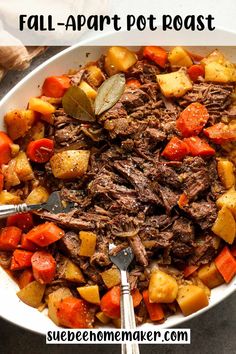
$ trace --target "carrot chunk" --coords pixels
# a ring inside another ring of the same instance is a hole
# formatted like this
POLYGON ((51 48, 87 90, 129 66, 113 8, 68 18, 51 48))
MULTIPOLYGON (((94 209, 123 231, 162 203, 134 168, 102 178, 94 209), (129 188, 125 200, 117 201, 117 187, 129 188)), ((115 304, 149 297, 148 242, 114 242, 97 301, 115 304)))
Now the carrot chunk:
POLYGON ((20 248, 31 251, 36 251, 38 248, 36 244, 29 240, 28 239, 26 234, 22 234, 20 246, 20 248))
POLYGON ((20 276, 18 280, 18 282, 20 289, 24 288, 26 286, 31 282, 35 279, 34 278, 33 273, 31 269, 25 269, 20 276))
POLYGON ((30 213, 24 213, 20 214, 16 214, 8 217, 7 220, 7 226, 15 226, 25 232, 26 231, 33 227, 33 221, 32 214, 30 213))
POLYGON ((161 67, 164 68, 166 64, 168 56, 167 52, 162 48, 157 46, 146 46, 143 51, 143 56, 148 59, 151 60, 161 67))
POLYGON ((195 103, 192 103, 181 112, 179 117, 176 122, 176 126, 177 128, 181 133, 184 137, 188 137, 199 134, 207 122, 209 118, 209 114, 205 106, 197 102, 193 102, 195 103))
POLYGON ((35 227, 26 234, 27 240, 31 241, 41 247, 43 247, 47 246, 52 243, 57 241, 65 235, 64 231, 52 222, 46 222, 46 223, 39 225, 35 227))
POLYGON ((14 271, 15 270, 20 270, 31 266, 31 259, 33 255, 33 252, 31 252, 23 250, 18 250, 18 249, 14 251, 13 254, 11 262, 10 270, 14 271))
POLYGON ((142 295, 138 289, 135 289, 135 290, 131 292, 132 300, 133 300, 133 304, 134 308, 138 306, 139 306, 139 305, 141 302, 143 297, 142 296, 142 295))
POLYGON ((195 156, 211 156, 215 155, 215 149, 210 146, 206 141, 196 136, 193 137, 186 138, 183 140, 188 146, 190 155, 195 156))
POLYGON ((13 142, 5 132, 0 131, 0 165, 5 164, 7 164, 11 159, 11 146, 13 143, 13 142))
POLYGON ((184 277, 186 278, 188 277, 195 272, 198 268, 198 266, 191 265, 187 265, 189 266, 186 266, 183 272, 184 272, 184 277))
POLYGON ((205 71, 204 67, 200 64, 194 64, 189 67, 187 71, 189 76, 191 80, 195 82, 196 81, 197 81, 199 77, 204 77, 205 71))
POLYGON ((51 282, 54 279, 56 271, 56 262, 52 255, 48 252, 44 251, 36 251, 33 256, 31 260, 34 278, 40 283, 43 284, 47 284, 51 282))
POLYGON ((189 150, 187 144, 183 141, 176 137, 173 137, 168 143, 163 151, 161 155, 170 160, 176 161, 180 161, 188 154, 189 150))
POLYGON ((204 131, 203 131, 206 136, 216 144, 224 144, 232 141, 236 141, 236 130, 230 129, 229 126, 221 122, 220 122, 208 128, 204 129, 204 131))
POLYGON ((14 250, 18 245, 20 241, 22 233, 22 231, 18 228, 14 226, 10 226, 2 229, 0 235, 0 250, 14 250))
POLYGON ((215 260, 215 264, 219 272, 220 272, 226 283, 229 283, 236 274, 236 261, 232 254, 227 246, 225 246, 221 252, 216 258, 215 260))
POLYGON ((102 312, 109 317, 115 319, 120 317, 120 286, 115 286, 107 292, 102 298, 100 304, 102 312))
POLYGON ((66 91, 70 86, 70 79, 66 76, 52 76, 45 79, 42 89, 42 95, 44 95, 50 97, 59 98, 63 96, 66 91))
POLYGON ((141 84, 137 79, 128 79, 126 83, 127 86, 133 88, 138 88, 142 85, 141 84))
POLYGON ((159 321, 163 319, 164 317, 164 312, 161 304, 157 303, 150 303, 149 299, 148 290, 144 290, 142 296, 143 294, 143 299, 148 312, 149 316, 152 321, 159 321))
POLYGON ((187 205, 189 201, 187 195, 184 193, 182 193, 179 198, 178 203, 179 207, 182 208, 183 208, 187 205))
POLYGON ((57 315, 60 325, 71 328, 91 328, 94 319, 94 315, 92 313, 89 308, 89 306, 84 300, 78 299, 72 296, 70 297, 63 298, 62 301, 58 304, 57 315))
POLYGON ((52 156, 54 151, 54 144, 53 140, 45 138, 43 138, 38 140, 30 142, 27 147, 27 155, 31 161, 39 163, 47 163, 52 156))

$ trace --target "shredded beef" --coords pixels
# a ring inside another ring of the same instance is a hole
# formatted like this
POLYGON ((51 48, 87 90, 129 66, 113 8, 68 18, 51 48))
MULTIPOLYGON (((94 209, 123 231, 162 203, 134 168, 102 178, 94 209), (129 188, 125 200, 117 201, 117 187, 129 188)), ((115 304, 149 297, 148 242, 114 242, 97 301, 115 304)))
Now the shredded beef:
MULTIPOLYGON (((125 77, 138 79, 141 84, 139 88, 126 87, 124 93, 116 104, 98 117, 95 123, 83 124, 79 121, 68 116, 59 108, 55 113, 51 136, 55 141, 57 151, 68 149, 89 149, 91 153, 87 173, 81 179, 60 181, 53 176, 49 163, 42 167, 36 165, 35 174, 39 180, 46 183, 50 190, 60 190, 63 201, 75 203, 75 207, 68 213, 53 214, 45 211, 36 212, 41 218, 55 222, 67 231, 65 236, 57 243, 61 254, 70 258, 79 265, 89 284, 104 285, 99 272, 112 267, 109 255, 109 243, 115 243, 119 250, 130 245, 135 255, 131 268, 130 278, 131 288, 148 288, 144 270, 154 260, 163 265, 174 265, 182 270, 187 264, 205 264, 215 256, 214 237, 211 232, 211 228, 217 216, 216 200, 224 189, 218 177, 215 157, 187 157, 180 161, 169 161, 162 157, 163 148, 173 136, 181 136, 176 127, 176 120, 183 109, 192 102, 198 101, 206 106, 210 115, 209 125, 221 117, 223 112, 231 118, 235 118, 235 110, 229 106, 231 100, 232 86, 202 82, 192 84, 194 88, 179 99, 168 99, 163 96, 156 81, 156 76, 160 71, 159 67, 145 60, 138 60, 136 64, 128 70, 125 77), (80 241, 77 233, 81 230, 94 232, 97 236, 95 253, 90 257, 79 257, 80 241), (179 207, 178 202, 183 192, 187 195, 188 203, 185 207, 179 207)), ((136 312, 138 321, 142 322, 145 317, 141 303, 136 312)), ((58 261, 57 279, 63 279, 63 261, 58 261)), ((86 73, 82 72, 72 78, 73 84, 78 83, 82 76, 86 79, 86 73)), ((104 70, 104 58, 97 64, 104 70)))
POLYGON ((217 209, 215 203, 202 200, 197 202, 193 202, 190 206, 185 207, 185 210, 188 215, 200 226, 202 230, 209 229, 211 228, 217 216, 217 209))
POLYGON ((137 234, 135 237, 129 238, 129 242, 132 249, 136 258, 137 262, 141 264, 142 266, 146 266, 148 265, 148 261, 146 252, 145 248, 142 243, 140 238, 137 234))
POLYGON ((208 263, 215 257, 217 249, 216 248, 214 244, 214 239, 215 237, 211 235, 207 235, 201 242, 196 244, 195 248, 194 253, 190 258, 189 261, 190 263, 199 265, 208 263))

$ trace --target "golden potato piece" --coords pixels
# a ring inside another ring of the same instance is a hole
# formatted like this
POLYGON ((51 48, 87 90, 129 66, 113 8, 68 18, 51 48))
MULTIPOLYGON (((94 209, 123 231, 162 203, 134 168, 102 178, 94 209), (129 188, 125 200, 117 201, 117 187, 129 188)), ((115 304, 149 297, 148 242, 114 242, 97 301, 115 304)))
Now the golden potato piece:
POLYGON ((79 83, 79 88, 83 90, 88 97, 92 100, 94 100, 95 99, 97 95, 97 91, 92 88, 86 81, 81 81, 80 85, 79 83))
POLYGON ((31 180, 34 178, 34 174, 30 163, 27 157, 25 152, 21 151, 17 156, 16 158, 16 162, 15 171, 19 179, 24 182, 27 181, 31 180))
POLYGON ((224 280, 219 272, 216 267, 214 262, 211 263, 200 268, 198 272, 198 276, 203 283, 209 288, 211 289, 216 287, 224 283, 224 280))
POLYGON ((91 257, 94 254, 96 246, 96 240, 97 236, 93 232, 81 231, 80 231, 79 235, 81 242, 79 253, 80 257, 81 256, 91 257))
POLYGON ((20 299, 22 301, 28 305, 36 308, 40 305, 44 294, 45 288, 46 287, 45 284, 41 284, 36 281, 34 281, 25 286, 24 288, 17 292, 17 295, 20 299))
POLYGON ((42 186, 37 186, 39 187, 35 187, 30 193, 26 199, 26 204, 38 204, 43 203, 47 201, 49 197, 49 194, 47 190, 42 186))
POLYGON ((231 211, 225 206, 223 206, 221 210, 218 213, 218 215, 212 228, 212 230, 216 235, 220 237, 225 241, 230 244, 232 244, 234 240, 236 231, 236 227, 234 217, 231 211))
POLYGON ((112 46, 114 47, 110 47, 107 53, 105 60, 105 69, 108 75, 111 76, 117 73, 121 72, 125 72, 132 66, 136 63, 137 59, 137 58, 136 54, 127 49, 128 48, 117 46, 112 46))
POLYGON ((89 85, 96 86, 94 87, 99 87, 105 79, 105 77, 103 73, 99 67, 95 65, 88 65, 90 66, 86 67, 86 80, 88 81, 89 85))
POLYGON ((236 217, 236 192, 234 188, 231 188, 225 193, 217 199, 216 203, 219 208, 226 207, 231 210, 232 214, 233 212, 234 217, 236 217))
POLYGON ((54 154, 50 160, 50 164, 52 169, 53 174, 56 178, 63 179, 68 179, 77 178, 83 176, 86 172, 88 167, 90 152, 87 150, 69 150, 54 154))
POLYGON ((164 272, 159 270, 154 270, 156 271, 153 271, 150 278, 149 287, 148 292, 149 290, 149 298, 150 302, 157 303, 172 303, 176 298, 178 291, 178 285, 175 279, 175 278, 164 272))
POLYGON ((103 281, 107 287, 107 288, 111 288, 116 285, 120 284, 120 271, 115 267, 113 267, 101 273, 100 274, 103 280, 103 281))
POLYGON ((104 324, 108 324, 111 320, 112 319, 107 316, 101 311, 97 313, 96 312, 96 316, 100 322, 104 324))
POLYGON ((2 168, 2 172, 4 176, 4 185, 7 190, 14 186, 15 186, 21 183, 19 179, 15 170, 16 164, 16 160, 15 158, 9 161, 8 165, 3 165, 2 168))
POLYGON ((79 267, 74 263, 71 260, 67 259, 65 265, 63 276, 64 279, 77 283, 85 283, 85 280, 83 275, 79 267))
POLYGON ((217 168, 219 177, 224 187, 227 189, 231 188, 235 183, 234 166, 232 162, 228 160, 220 159, 217 163, 217 168))
POLYGON ((177 300, 181 310, 185 316, 187 316, 207 306, 208 306, 208 297, 203 289, 195 285, 184 285, 186 286, 181 286, 178 291, 177 300))
POLYGON ((56 109, 53 105, 48 102, 45 101, 39 98, 30 98, 29 103, 29 109, 40 113, 43 115, 48 115, 54 113, 56 109))
POLYGON ((100 298, 99 289, 98 285, 89 285, 91 286, 78 287, 77 290, 82 298, 90 303, 95 304, 100 304, 100 298))
POLYGON ((57 315, 57 311, 59 302, 65 298, 68 297, 72 296, 72 294, 69 288, 63 287, 62 287, 58 289, 50 294, 49 293, 48 300, 48 315, 51 320, 57 325, 59 326, 60 323, 59 322, 57 315))
POLYGON ((30 140, 38 140, 44 138, 45 134, 45 126, 43 122, 41 121, 39 121, 35 123, 30 130, 28 135, 30 138, 30 140))
POLYGON ((36 113, 31 110, 14 110, 7 113, 4 118, 7 129, 7 132, 11 139, 14 140, 24 136, 26 134, 33 124, 35 120, 35 114, 36 113))
POLYGON ((210 63, 212 62, 216 62, 224 65, 226 60, 224 54, 217 49, 216 49, 212 52, 206 57, 201 60, 201 64, 205 65, 210 63))
POLYGON ((191 58, 187 52, 181 47, 177 46, 178 47, 174 47, 170 52, 168 56, 168 59, 171 65, 171 66, 180 67, 188 67, 192 65, 193 63, 191 58))
POLYGON ((187 91, 192 89, 192 84, 190 79, 187 75, 184 70, 180 69, 179 71, 170 73, 157 75, 157 80, 161 90, 164 96, 169 97, 180 97, 184 95, 187 91))
POLYGON ((232 67, 228 67, 217 62, 211 62, 205 65, 205 80, 207 81, 223 83, 226 83, 235 81, 235 69, 232 67))
POLYGON ((8 192, 4 190, 5 191, 0 192, 0 205, 9 204, 17 204, 21 203, 21 201, 20 197, 12 193, 8 192))

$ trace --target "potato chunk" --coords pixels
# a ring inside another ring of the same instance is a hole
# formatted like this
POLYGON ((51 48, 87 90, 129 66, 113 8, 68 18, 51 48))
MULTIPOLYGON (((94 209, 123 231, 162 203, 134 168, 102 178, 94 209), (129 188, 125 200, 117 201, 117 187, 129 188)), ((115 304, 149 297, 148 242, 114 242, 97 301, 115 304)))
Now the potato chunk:
POLYGON ((136 63, 137 59, 137 55, 126 48, 125 47, 113 46, 114 47, 110 47, 107 53, 105 60, 105 69, 108 75, 111 76, 119 72, 125 72, 132 66, 136 63))
POLYGON ((66 179, 77 178, 82 176, 86 173, 88 166, 89 159, 90 153, 88 150, 69 150, 54 154, 54 156, 50 159, 50 163, 52 170, 53 175, 57 178, 62 179, 66 179))
POLYGON ((104 324, 108 324, 111 320, 112 319, 107 316, 101 311, 97 313, 96 316, 100 322, 104 324))
POLYGON ((203 283, 209 288, 211 289, 216 287, 224 283, 224 280, 219 272, 216 267, 214 262, 213 262, 210 264, 206 265, 199 269, 198 274, 198 276, 203 283))
POLYGON ((230 244, 232 244, 234 240, 236 231, 236 227, 234 217, 231 211, 225 206, 223 206, 221 210, 218 213, 217 219, 216 219, 212 228, 212 231, 218 236, 222 238, 222 239, 230 244))
POLYGON ((94 232, 80 231, 79 235, 81 242, 79 253, 80 256, 85 256, 90 257, 94 254, 96 246, 96 234, 92 233, 94 232))
POLYGON ((36 113, 31 110, 14 110, 7 113, 4 118, 7 128, 7 132, 11 139, 14 140, 24 136, 26 134, 33 124, 35 120, 35 114, 36 113))
POLYGON ((45 187, 39 186, 37 187, 35 187, 30 193, 26 199, 26 204, 38 204, 43 203, 47 201, 49 197, 49 194, 45 187))
POLYGON ((120 284, 120 271, 115 267, 113 267, 101 273, 100 274, 103 280, 103 281, 107 287, 108 288, 112 288, 112 287, 117 285, 120 284))
POLYGON ((89 85, 91 85, 95 87, 99 87, 105 79, 105 77, 103 73, 99 67, 95 65, 88 65, 90 66, 86 67, 86 80, 88 81, 89 85))
POLYGON ((226 59, 225 58, 224 54, 217 49, 216 49, 204 58, 201 60, 201 64, 205 65, 210 63, 213 62, 217 62, 221 64, 225 64, 226 59))
POLYGON ((21 200, 19 196, 12 193, 8 192, 4 190, 5 191, 0 192, 0 205, 7 204, 17 204, 21 203, 21 200))
POLYGON ((231 210, 232 214, 233 212, 234 217, 236 217, 236 192, 234 188, 231 188, 225 193, 217 199, 216 203, 219 208, 226 207, 231 210))
POLYGON ((27 136, 29 136, 30 140, 38 140, 44 138, 45 134, 45 126, 43 122, 39 121, 37 122, 36 122, 30 130, 27 136))
POLYGON ((14 186, 15 186, 21 183, 19 178, 18 177, 15 169, 16 167, 16 160, 15 158, 9 161, 8 165, 3 165, 2 168, 2 172, 4 176, 4 185, 7 190, 14 186))
POLYGON ((63 287, 62 287, 51 293, 48 297, 48 315, 51 320, 57 325, 59 326, 59 321, 57 315, 58 305, 60 301, 67 297, 73 296, 69 288, 63 287))
POLYGON ((232 162, 228 160, 220 159, 217 164, 217 168, 219 177, 222 183, 226 189, 228 189, 232 187, 235 183, 234 166, 232 162))
POLYGON ((233 82, 236 80, 236 71, 235 67, 230 61, 226 60, 225 56, 220 51, 216 49, 200 62, 205 66, 205 77, 206 81, 218 82, 222 83, 233 82))
POLYGON ((80 85, 79 83, 79 88, 83 90, 88 97, 92 100, 94 100, 95 99, 97 95, 97 91, 92 88, 86 81, 81 81, 80 85))
POLYGON ((174 47, 170 52, 168 56, 168 59, 171 65, 171 66, 180 67, 188 67, 192 65, 193 63, 191 58, 187 52, 181 47, 177 46, 178 47, 174 47))
POLYGON ((77 283, 85 283, 85 280, 83 275, 79 267, 74 263, 71 260, 67 259, 65 263, 63 278, 69 281, 71 281, 77 283))
POLYGON ((100 304, 100 298, 99 289, 98 285, 89 285, 91 286, 78 287, 77 290, 82 298, 90 303, 95 304, 100 304))
POLYGON ((177 297, 177 301, 179 305, 181 310, 185 316, 187 316, 207 306, 208 306, 208 298, 205 291, 201 288, 195 285, 186 285, 180 287, 178 293, 177 297))
POLYGON ((235 81, 234 77, 235 73, 235 69, 231 67, 228 67, 219 63, 215 62, 212 62, 205 65, 205 80, 207 81, 223 83, 226 83, 235 81))
POLYGON ((17 156, 16 158, 16 162, 15 171, 19 179, 24 182, 27 181, 31 180, 34 178, 34 174, 30 163, 27 157, 25 152, 21 151, 17 156))
POLYGON ((30 109, 37 112, 41 113, 43 115, 48 115, 54 113, 56 109, 55 108, 53 105, 48 102, 45 101, 39 98, 30 98, 29 103, 29 109, 30 109))
POLYGON ((178 70, 180 71, 157 75, 157 80, 161 90, 164 96, 169 97, 180 97, 184 95, 188 90, 192 89, 192 85, 191 81, 183 69, 178 70))
POLYGON ((40 305, 44 294, 45 288, 46 287, 45 284, 40 284, 39 282, 35 281, 34 281, 25 286, 24 288, 17 292, 17 295, 20 299, 22 301, 28 305, 36 308, 40 305))
POLYGON ((154 270, 156 271, 153 271, 150 278, 149 287, 148 292, 149 290, 149 298, 150 302, 159 303, 172 303, 176 298, 178 291, 178 285, 174 277, 171 276, 162 271, 158 270, 154 270))

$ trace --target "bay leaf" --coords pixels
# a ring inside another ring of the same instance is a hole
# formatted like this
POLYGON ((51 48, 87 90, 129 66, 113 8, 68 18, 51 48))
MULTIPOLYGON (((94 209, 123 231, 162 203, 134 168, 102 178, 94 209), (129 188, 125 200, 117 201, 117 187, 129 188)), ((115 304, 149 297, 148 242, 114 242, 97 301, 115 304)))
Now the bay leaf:
POLYGON ((95 121, 95 117, 91 101, 90 100, 82 89, 78 88, 80 87, 73 86, 68 89, 64 95, 62 99, 62 105, 65 112, 66 113, 72 117, 79 120, 88 122, 95 121))
POLYGON ((124 74, 117 74, 112 76, 108 79, 104 81, 102 85, 99 87, 95 101, 94 107, 95 109, 95 115, 99 115, 115 105, 122 95, 124 91, 125 87, 125 78, 124 74))

